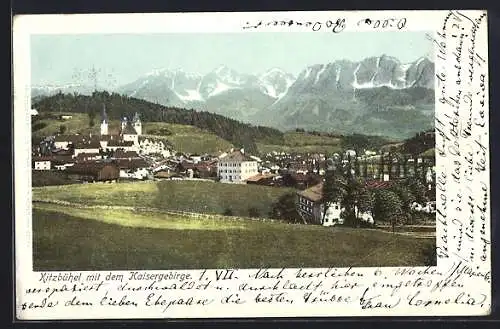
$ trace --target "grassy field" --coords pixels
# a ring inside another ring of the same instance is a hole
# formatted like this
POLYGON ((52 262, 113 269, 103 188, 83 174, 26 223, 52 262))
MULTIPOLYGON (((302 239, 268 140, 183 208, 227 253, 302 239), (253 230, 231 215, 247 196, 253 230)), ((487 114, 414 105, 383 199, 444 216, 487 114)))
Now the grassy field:
POLYGON ((277 145, 257 143, 258 149, 260 153, 268 153, 273 151, 293 153, 326 153, 330 154, 341 150, 341 139, 336 137, 320 136, 298 132, 286 132, 284 135, 284 145, 277 145))
POLYGON ((228 150, 234 146, 231 143, 210 132, 198 128, 193 126, 155 122, 149 122, 144 124, 144 135, 155 137, 161 136, 170 142, 176 151, 190 153, 199 153, 197 154, 211 153, 228 150), (168 132, 168 135, 164 136, 161 135, 162 132, 168 132))
POLYGON ((432 149, 429 149, 420 154, 420 156, 426 157, 430 157, 435 156, 436 152, 435 148, 430 148, 432 149))
POLYGON ((32 170, 31 175, 32 173, 32 186, 37 187, 41 186, 60 185, 74 184, 79 183, 74 180, 71 180, 64 172, 60 171, 44 171, 32 170))
POLYGON ((143 182, 137 182, 106 184, 101 183, 91 184, 79 184, 59 186, 33 187, 33 200, 59 200, 90 205, 109 205, 139 207, 146 207, 170 210, 223 214, 229 207, 235 216, 248 216, 250 206, 256 208, 260 216, 267 216, 271 209, 272 205, 282 194, 294 192, 294 189, 250 185, 226 184, 203 181, 147 181, 143 182))
POLYGON ((134 211, 83 209, 47 204, 34 203, 33 214, 33 237, 34 271, 63 270, 188 269, 201 268, 310 267, 375 266, 408 266, 423 265, 427 258, 424 252, 433 246, 435 240, 406 237, 372 230, 296 225, 272 222, 237 220, 221 216, 216 219, 195 219, 153 212, 138 212, 134 211))
POLYGON ((87 114, 79 113, 52 113, 44 114, 38 118, 34 119, 31 127, 36 129, 31 134, 35 137, 43 137, 56 134, 60 131, 60 126, 64 126, 65 130, 64 134, 74 134, 79 133, 86 134, 90 132, 97 135, 100 131, 99 118, 95 119, 96 124, 91 128, 89 128, 89 118, 87 114), (73 118, 66 120, 55 118, 46 117, 49 115, 59 116, 64 114, 71 115, 73 118), (43 128, 37 130, 37 124, 38 126, 43 128))

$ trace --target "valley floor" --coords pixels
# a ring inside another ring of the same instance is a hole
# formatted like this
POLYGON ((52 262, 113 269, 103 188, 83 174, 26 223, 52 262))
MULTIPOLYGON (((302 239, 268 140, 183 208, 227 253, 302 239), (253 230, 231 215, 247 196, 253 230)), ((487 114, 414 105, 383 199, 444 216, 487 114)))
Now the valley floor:
POLYGON ((65 270, 186 269, 208 268, 305 267, 391 266, 415 266, 429 264, 429 251, 435 247, 435 238, 412 235, 394 234, 374 229, 327 228, 319 226, 281 223, 272 221, 252 220, 216 215, 199 218, 161 211, 152 211, 118 208, 105 209, 101 207, 87 206, 77 207, 46 202, 33 202, 33 247, 34 271, 65 270))

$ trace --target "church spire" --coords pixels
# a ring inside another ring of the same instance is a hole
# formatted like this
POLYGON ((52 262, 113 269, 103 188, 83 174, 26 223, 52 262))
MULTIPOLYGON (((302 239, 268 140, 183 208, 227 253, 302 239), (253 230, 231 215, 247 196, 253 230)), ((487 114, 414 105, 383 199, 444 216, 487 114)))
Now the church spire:
POLYGON ((102 122, 106 122, 106 123, 108 122, 108 118, 106 110, 105 104, 103 104, 102 117, 102 122))
POLYGON ((142 135, 142 124, 140 119, 139 114, 140 113, 136 112, 135 113, 132 123, 133 121, 133 127, 137 133, 138 135, 142 135))
POLYGON ((105 104, 103 104, 102 117, 100 130, 101 132, 101 136, 108 135, 108 119, 106 111, 105 104))

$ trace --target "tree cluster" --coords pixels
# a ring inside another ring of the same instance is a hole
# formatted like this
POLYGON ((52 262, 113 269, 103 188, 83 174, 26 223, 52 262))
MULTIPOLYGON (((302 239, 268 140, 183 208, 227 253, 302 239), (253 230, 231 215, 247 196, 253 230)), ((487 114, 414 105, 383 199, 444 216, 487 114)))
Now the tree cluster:
POLYGON ((296 197, 294 193, 288 193, 281 196, 273 205, 270 212, 269 216, 272 218, 278 219, 292 223, 298 223, 303 222, 299 214, 296 209, 295 198, 296 197))
POLYGON ((344 163, 340 160, 335 163, 332 169, 328 170, 325 175, 325 179, 322 192, 322 202, 326 210, 336 202, 344 209, 341 215, 344 220, 344 224, 353 227, 359 227, 361 224, 360 214, 365 213, 371 214, 375 223, 380 222, 390 223, 394 232, 396 226, 413 223, 414 217, 411 206, 415 202, 422 204, 427 201, 426 190, 425 186, 418 179, 408 179, 395 183, 388 188, 370 189, 366 186, 365 181, 357 175, 351 162, 344 163))
POLYGON ((379 150, 381 147, 389 142, 389 140, 383 137, 379 136, 370 136, 359 134, 352 134, 343 136, 341 145, 344 150, 350 149, 355 150, 357 154, 362 154, 362 151, 367 150, 379 150))
POLYGON ((411 138, 406 140, 403 145, 403 152, 414 155, 418 155, 431 148, 435 147, 435 136, 434 131, 427 131, 425 132, 418 132, 415 136, 411 138))
MULTIPOLYGON (((361 226, 360 213, 372 213, 374 206, 374 194, 366 186, 362 179, 355 175, 353 168, 349 165, 339 165, 326 172, 323 187, 322 201, 326 210, 335 203, 340 204, 343 210, 342 216, 344 220, 344 224, 353 227, 357 227, 361 226)), ((326 216, 326 211, 324 211, 323 216, 326 216)))

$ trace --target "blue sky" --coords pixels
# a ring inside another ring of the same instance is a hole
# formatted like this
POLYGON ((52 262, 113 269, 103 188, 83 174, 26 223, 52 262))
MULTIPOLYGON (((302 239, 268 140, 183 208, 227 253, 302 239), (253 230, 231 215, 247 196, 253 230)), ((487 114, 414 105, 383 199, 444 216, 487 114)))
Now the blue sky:
POLYGON ((99 71, 98 78, 99 84, 117 85, 127 83, 152 70, 162 68, 181 69, 188 72, 205 74, 222 64, 232 68, 241 73, 261 73, 275 66, 296 75, 308 65, 327 63, 341 59, 356 61, 367 57, 385 54, 396 57, 403 62, 411 62, 422 56, 431 57, 432 43, 426 39, 424 32, 350 32, 337 34, 331 33, 280 33, 265 32, 261 33, 193 34, 184 33, 168 34, 131 34, 33 35, 31 41, 32 85, 53 84, 88 83, 90 70, 94 68, 99 71))

